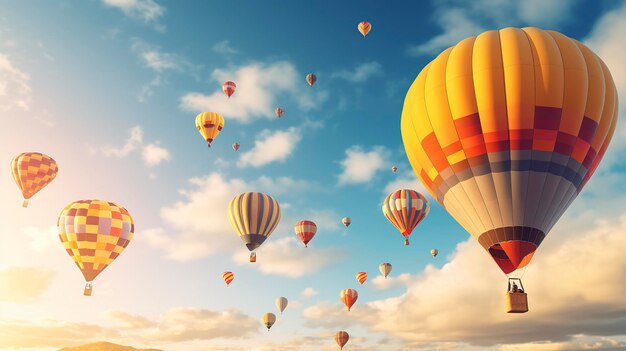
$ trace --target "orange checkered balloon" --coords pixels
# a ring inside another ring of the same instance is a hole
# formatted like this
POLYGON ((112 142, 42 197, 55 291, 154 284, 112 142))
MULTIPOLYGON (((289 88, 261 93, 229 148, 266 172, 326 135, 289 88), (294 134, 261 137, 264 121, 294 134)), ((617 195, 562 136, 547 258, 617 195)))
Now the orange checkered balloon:
POLYGON ((46 186, 55 178, 58 172, 58 167, 56 161, 49 156, 41 153, 33 152, 27 152, 17 155, 11 162, 11 168, 13 177, 22 192, 24 198, 23 207, 27 207, 30 198, 46 186))
POLYGON ((57 225, 60 239, 67 252, 81 271, 87 283, 85 290, 85 295, 91 295, 91 282, 107 267, 113 262, 126 247, 132 238, 134 231, 134 223, 132 217, 126 209, 114 203, 100 200, 80 200, 70 204, 63 209, 58 218, 57 225))

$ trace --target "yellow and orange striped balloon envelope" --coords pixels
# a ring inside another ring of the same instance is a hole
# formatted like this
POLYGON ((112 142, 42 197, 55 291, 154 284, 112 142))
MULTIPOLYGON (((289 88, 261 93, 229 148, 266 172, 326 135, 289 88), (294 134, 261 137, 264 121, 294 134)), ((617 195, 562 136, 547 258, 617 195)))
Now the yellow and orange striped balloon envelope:
POLYGON ((557 32, 528 27, 487 31, 475 37, 467 38, 443 52, 422 70, 407 93, 402 113, 401 128, 406 153, 417 176, 436 199, 488 252, 504 273, 510 273, 528 264, 538 246, 594 173, 611 140, 617 122, 618 100, 615 84, 604 62, 586 46, 557 32))
POLYGON ((312 240, 315 235, 317 230, 317 226, 313 221, 307 220, 301 220, 295 224, 294 229, 295 233, 305 246, 305 248, 308 247, 308 243, 312 240))
POLYGON ((405 245, 409 244, 408 238, 416 226, 425 218, 429 211, 429 204, 426 198, 421 194, 413 190, 407 189, 402 189, 391 192, 383 201, 382 211, 385 216, 398 230, 405 238, 405 245))
POLYGON ((345 331, 338 331, 335 336, 335 340, 336 342, 342 351, 343 348, 349 340, 349 334, 345 331))
POLYGON ((281 215, 280 207, 277 201, 268 195, 256 192, 247 192, 235 196, 230 202, 228 206, 228 217, 231 224, 248 249, 252 252, 259 247, 272 233, 280 221, 281 215))
POLYGON ((212 142, 216 136, 220 133, 223 128, 224 124, 224 120, 223 116, 217 113, 213 112, 202 112, 196 116, 195 124, 197 129, 206 141, 209 148, 212 142))
POLYGON ((234 278, 234 274, 232 272, 228 271, 224 272, 223 271, 222 277, 227 286, 232 282, 234 278))
POLYGON ((359 31, 364 37, 370 32, 371 28, 372 27, 370 23, 366 21, 363 21, 359 23, 357 27, 359 31))
POLYGON ((359 272, 356 274, 356 278, 358 282, 362 285, 367 279, 368 276, 366 272, 359 272))
POLYGON ((126 209, 114 203, 100 200, 80 200, 70 204, 63 209, 58 217, 57 226, 60 239, 65 249, 82 273, 88 285, 106 268, 122 253, 133 237, 134 229, 134 223, 132 217, 126 209))
POLYGON ((12 175, 23 195, 24 201, 22 206, 27 207, 29 199, 39 191, 49 184, 56 176, 58 172, 58 167, 56 161, 49 156, 38 152, 27 152, 17 155, 11 162, 11 167, 12 175))

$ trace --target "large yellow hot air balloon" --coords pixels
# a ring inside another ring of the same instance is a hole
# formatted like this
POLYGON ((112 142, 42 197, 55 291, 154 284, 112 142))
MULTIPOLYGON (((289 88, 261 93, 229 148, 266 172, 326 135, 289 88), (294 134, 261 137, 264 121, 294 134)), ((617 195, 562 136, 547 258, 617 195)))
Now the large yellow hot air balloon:
POLYGON ((250 262, 255 262, 256 256, 254 252, 272 233, 280 221, 281 215, 280 207, 277 201, 268 195, 256 192, 247 192, 235 196, 230 202, 228 208, 228 217, 231 224, 248 249, 251 251, 250 262))
POLYGON ((407 155, 417 176, 436 199, 488 252, 504 273, 508 274, 527 265, 540 244, 592 175, 605 152, 615 129, 618 108, 616 89, 611 75, 602 60, 581 43, 557 32, 531 28, 509 28, 490 31, 465 39, 443 52, 422 70, 407 93, 402 114, 401 129, 407 155))
POLYGON ((90 296, 92 291, 92 281, 106 268, 111 264, 126 247, 132 238, 134 231, 134 223, 132 217, 126 209, 114 203, 100 200, 80 200, 70 204, 63 209, 58 217, 57 226, 60 239, 67 252, 81 271, 87 283, 84 292, 85 296, 90 296))
POLYGON ((196 116, 196 120, 195 121, 197 129, 206 141, 208 146, 211 147, 211 144, 214 139, 221 131, 224 125, 224 120, 223 116, 217 113, 213 112, 202 112, 196 116))
POLYGON ((35 152, 28 152, 17 155, 11 162, 11 169, 13 177, 18 186, 22 192, 24 200, 23 207, 27 207, 29 199, 39 191, 49 184, 56 176, 58 172, 58 166, 54 159, 44 154, 35 152))

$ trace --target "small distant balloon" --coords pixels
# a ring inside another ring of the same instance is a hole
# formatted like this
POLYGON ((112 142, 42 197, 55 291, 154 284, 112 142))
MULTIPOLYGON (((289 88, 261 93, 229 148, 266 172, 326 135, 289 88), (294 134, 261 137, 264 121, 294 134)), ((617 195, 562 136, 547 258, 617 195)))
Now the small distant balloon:
POLYGON ((390 263, 384 262, 386 263, 382 263, 379 265, 379 269, 381 273, 386 278, 390 273, 392 269, 392 265, 390 263))
POLYGON ((358 282, 362 285, 367 279, 368 276, 366 272, 359 272, 356 274, 356 278, 358 282))
POLYGON ((305 248, 308 247, 308 243, 312 240, 316 233, 317 227, 315 223, 309 220, 303 220, 296 223, 294 229, 297 236, 302 241, 305 246, 305 248))
POLYGON ((233 142, 232 147, 234 151, 238 151, 240 147, 240 144, 238 143, 234 143, 233 142))
POLYGON ((23 203, 23 207, 27 207, 29 199, 55 179, 58 172, 58 167, 56 161, 49 156, 41 153, 33 152, 27 152, 17 155, 11 162, 11 170, 14 179, 21 191, 24 199, 23 203))
POLYGON ((232 272, 228 271, 227 271, 222 274, 222 277, 227 286, 232 282, 234 278, 234 274, 232 272))
POLYGON ((270 329, 274 324, 276 320, 276 316, 272 313, 266 313, 262 315, 262 322, 266 327, 268 330, 269 331, 270 329))
POLYGON ((342 222, 345 227, 349 227, 351 223, 351 218, 349 217, 344 217, 342 220, 342 222))
POLYGON ((345 346, 349 339, 349 334, 345 331, 338 331, 335 336, 335 340, 338 345, 339 345, 341 350, 342 350, 344 346, 345 346))
POLYGON ((393 173, 396 173, 398 168, 396 166, 392 166, 391 170, 392 170, 393 173))
POLYGON ((317 80, 316 74, 310 73, 306 76, 306 80, 308 84, 312 87, 315 83, 317 80))
POLYGON ((341 291, 340 296, 341 301, 344 303, 347 308, 348 312, 349 311, 356 301, 358 297, 358 294, 356 290, 352 289, 345 289, 341 291))
POLYGON ((365 37, 370 31, 372 26, 370 25, 372 24, 366 21, 363 21, 358 24, 358 29, 361 34, 365 37))
POLYGON ((431 251, 430 252, 433 257, 436 257, 437 256, 439 251, 436 249, 431 249, 431 251))
POLYGON ((222 89, 223 91, 228 97, 229 98, 233 95, 236 89, 236 85, 234 82, 230 81, 227 81, 223 83, 222 89))
POLYGON ((386 218, 395 226, 405 239, 404 244, 409 246, 409 237, 417 225, 425 218, 429 211, 429 205, 427 199, 421 194, 413 190, 407 189, 402 189, 391 192, 384 200, 382 206, 382 211, 386 218))
POLYGON ((220 133, 223 128, 224 124, 224 120, 223 116, 217 113, 213 112, 202 112, 196 116, 196 120, 195 121, 197 129, 206 141, 208 146, 211 147, 211 144, 215 137, 220 133))
POLYGON ((278 297, 275 302, 278 309, 281 313, 285 310, 288 304, 288 299, 284 297, 278 297))
POLYGON ((280 107, 279 107, 275 109, 275 113, 278 118, 281 118, 284 114, 284 108, 280 107))

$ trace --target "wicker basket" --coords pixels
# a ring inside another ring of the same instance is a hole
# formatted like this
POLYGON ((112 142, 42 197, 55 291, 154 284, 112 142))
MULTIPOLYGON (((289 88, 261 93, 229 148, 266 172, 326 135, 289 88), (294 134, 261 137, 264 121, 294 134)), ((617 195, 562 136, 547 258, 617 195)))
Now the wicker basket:
POLYGON ((507 313, 523 313, 528 312, 528 307, 527 294, 519 292, 507 292, 505 299, 507 313))

